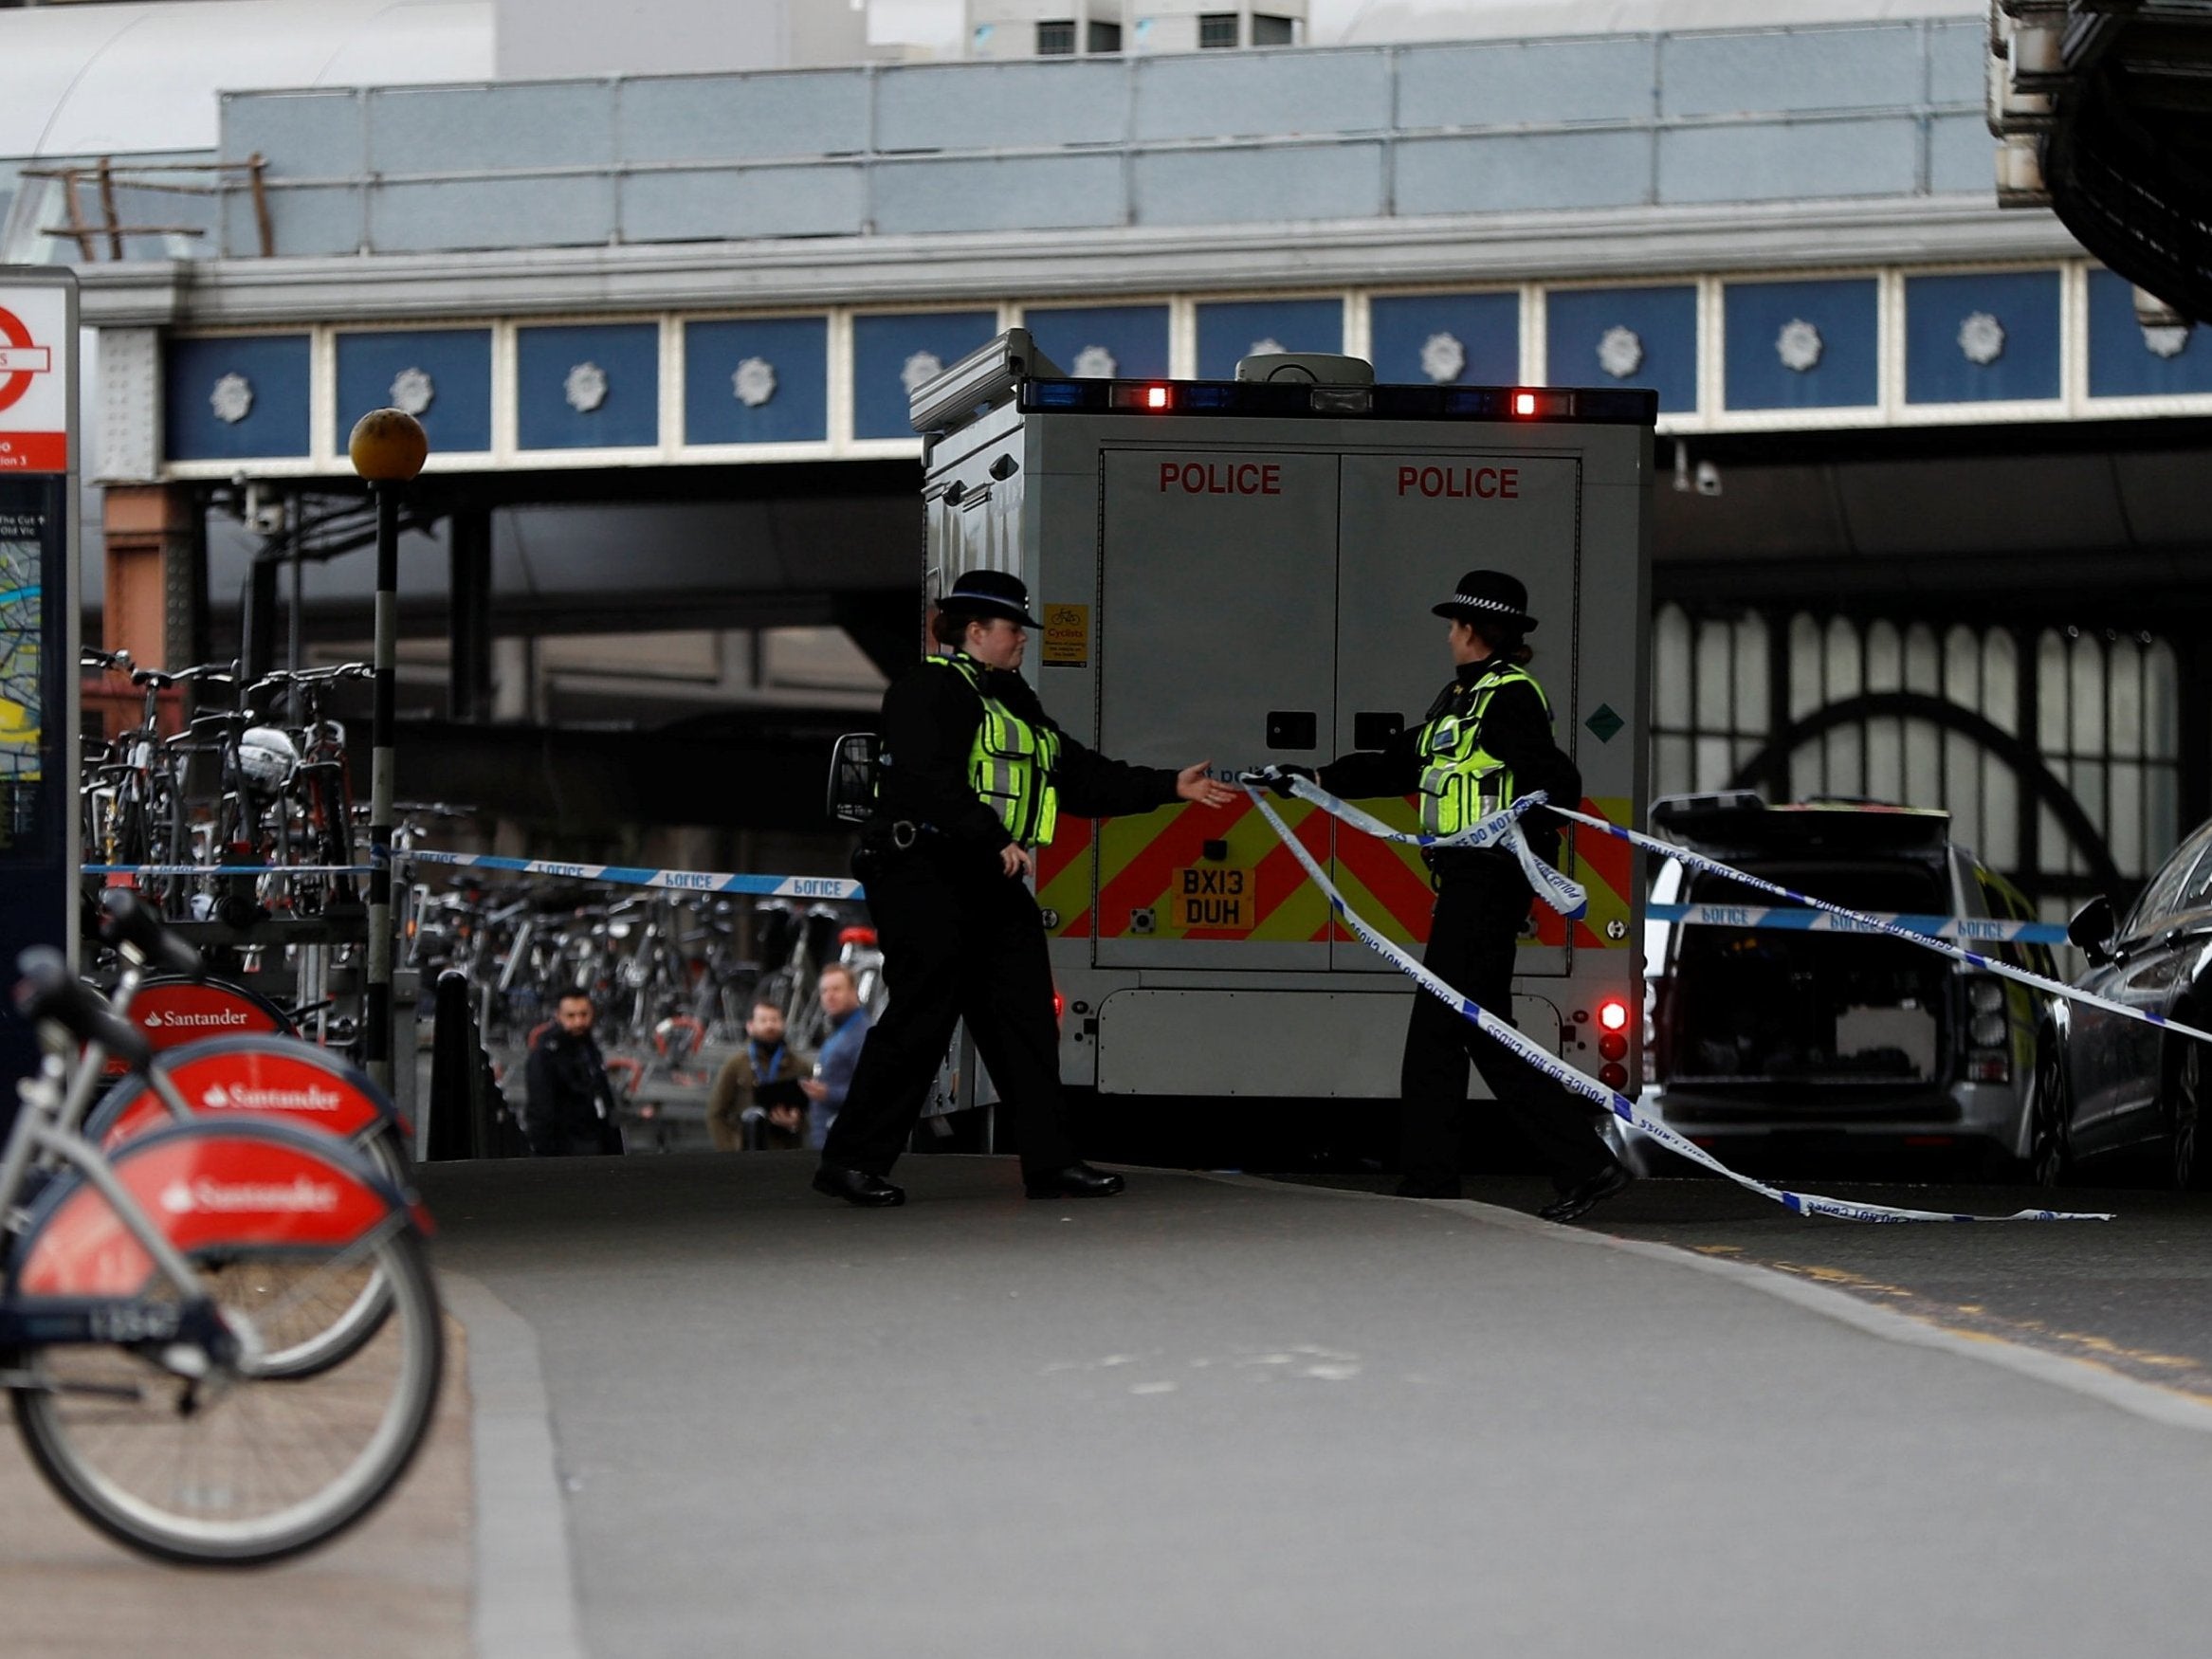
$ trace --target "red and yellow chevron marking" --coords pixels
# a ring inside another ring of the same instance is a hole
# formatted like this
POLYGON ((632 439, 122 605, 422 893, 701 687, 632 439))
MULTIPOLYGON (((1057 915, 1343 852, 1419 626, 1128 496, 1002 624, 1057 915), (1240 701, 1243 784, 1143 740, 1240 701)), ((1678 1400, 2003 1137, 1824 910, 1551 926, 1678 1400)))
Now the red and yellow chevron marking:
MULTIPOLYGON (((1325 938, 1326 902, 1247 797, 1216 811, 1182 806, 1098 823, 1063 819, 1054 842, 1038 856, 1038 902, 1060 917, 1053 938, 1091 937, 1093 884, 1097 894, 1096 937, 1311 941, 1325 938), (1228 843, 1222 865, 1252 871, 1254 921, 1249 929, 1183 928, 1172 905, 1178 870, 1206 865, 1202 850, 1209 840, 1228 843), (1149 932, 1138 933, 1135 917, 1143 910, 1152 913, 1149 932)), ((1330 821, 1308 805, 1291 801, 1280 809, 1287 823, 1319 860, 1328 859, 1330 821)))
MULTIPOLYGON (((1583 949, 1629 949, 1636 943, 1632 926, 1634 849, 1629 844, 1584 828, 1572 830, 1572 851, 1564 872, 1585 887, 1589 901, 1584 916, 1572 923, 1576 947, 1583 949), (1618 938, 1609 937, 1608 923, 1618 922, 1618 938)), ((1602 817, 1618 826, 1634 823, 1627 797, 1584 797, 1579 810, 1585 815, 1602 817)), ((1549 943, 1563 942, 1567 922, 1539 903, 1539 938, 1549 943), (1548 921, 1551 932, 1547 935, 1543 924, 1548 921)))
MULTIPOLYGON (((1054 843, 1038 850, 1038 902, 1058 916, 1055 938, 1090 938, 1095 874, 1097 937, 1350 942, 1348 931, 1331 924, 1325 901, 1247 798, 1216 811, 1179 807, 1105 822, 1062 818, 1054 843), (1172 902, 1177 870, 1203 864, 1202 845, 1211 839, 1228 842, 1226 865, 1254 871, 1256 921, 1249 931, 1179 927, 1172 902), (1149 934, 1137 934, 1132 919, 1146 909, 1153 915, 1149 934)), ((1334 835, 1335 877, 1349 905, 1394 941, 1417 946, 1427 941, 1434 896, 1418 848, 1344 830, 1334 835)), ((1593 833, 1581 833, 1566 871, 1589 891, 1589 912, 1573 925, 1576 945, 1593 949, 1624 948, 1633 941, 1627 932, 1634 851, 1624 843, 1593 833), (1617 919, 1624 924, 1619 939, 1607 938, 1606 923, 1617 919)), ((1308 803, 1290 800, 1277 810, 1310 853, 1325 865, 1329 862, 1332 821, 1308 803)), ((1394 829, 1417 830, 1418 812, 1411 796, 1367 805, 1394 829)), ((1566 943, 1568 922, 1539 903, 1533 945, 1566 943)), ((1622 822, 1626 800, 1584 798, 1581 811, 1622 822)))
POLYGON ((1058 917, 1058 925, 1047 929, 1051 938, 1088 938, 1091 930, 1092 856, 1096 821, 1064 815, 1058 819, 1053 841, 1036 851, 1036 893, 1040 906, 1058 917))

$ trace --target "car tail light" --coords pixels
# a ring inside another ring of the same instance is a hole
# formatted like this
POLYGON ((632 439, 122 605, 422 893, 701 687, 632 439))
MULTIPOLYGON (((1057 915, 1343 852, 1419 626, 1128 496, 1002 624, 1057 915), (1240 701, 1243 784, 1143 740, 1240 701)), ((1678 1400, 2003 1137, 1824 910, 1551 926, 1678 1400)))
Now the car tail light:
POLYGON ((1968 980, 1968 997, 1970 1009, 1978 1013, 1999 1012, 2004 1008, 2005 989, 2002 980, 1989 977, 1978 977, 1968 980))
POLYGON ((1627 1050, 1627 1041, 1624 1035, 1615 1032, 1607 1032, 1600 1036, 1599 1045, 1600 1052, 1603 1059, 1610 1061, 1618 1061, 1624 1058, 1627 1050))
POLYGON ((1623 1088, 1627 1082, 1627 1072, 1625 1066, 1617 1062, 1608 1062, 1601 1066, 1598 1075, 1600 1082, 1609 1088, 1618 1090, 1623 1088))
POLYGON ((1053 999, 1054 1015, 1056 1024, 1062 1021, 1067 1004, 1065 995, 1055 989, 1053 999))
POLYGON ((1967 1080, 1976 1083, 2005 1083, 2010 1081, 2011 1073, 2010 1059, 2005 1053, 1977 1053, 1969 1055, 1967 1066, 1967 1080))
POLYGON ((1629 1020, 1629 1009, 1625 1000, 1618 998, 1607 998, 1600 1003, 1598 1013, 1599 1023, 1602 1030, 1609 1032, 1620 1032, 1625 1030, 1629 1020))
POLYGON ((2001 1049, 2006 1045, 2007 1024, 2002 1013, 1978 1013, 1972 1017, 1969 1028, 1969 1040, 1972 1047, 1979 1049, 2001 1049))

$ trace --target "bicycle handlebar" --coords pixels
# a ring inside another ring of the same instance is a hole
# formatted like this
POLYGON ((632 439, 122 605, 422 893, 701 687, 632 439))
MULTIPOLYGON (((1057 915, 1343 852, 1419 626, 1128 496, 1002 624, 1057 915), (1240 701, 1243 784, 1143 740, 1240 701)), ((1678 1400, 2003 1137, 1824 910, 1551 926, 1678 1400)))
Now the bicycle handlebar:
POLYGON ((196 950, 162 924, 153 910, 126 889, 111 889, 102 896, 103 918, 101 929, 102 939, 115 948, 134 951, 140 959, 167 974, 194 980, 206 977, 206 964, 196 950))
POLYGON ((131 670, 132 682, 137 685, 162 688, 189 682, 210 682, 234 683, 238 673, 238 663, 231 661, 223 663, 199 665, 179 670, 169 670, 148 667, 137 667, 131 670))
POLYGON ((333 683, 345 680, 366 680, 374 677, 375 669, 371 664, 353 662, 307 669, 283 669, 273 670, 255 682, 248 689, 248 696, 268 690, 333 683))
POLYGON ((103 1000, 77 978, 60 951, 42 946, 24 951, 16 959, 20 978, 13 992, 17 1011, 28 1021, 56 1024, 88 1046, 97 1046, 137 1069, 143 1066, 152 1059, 152 1046, 141 1030, 116 1016, 103 1000))

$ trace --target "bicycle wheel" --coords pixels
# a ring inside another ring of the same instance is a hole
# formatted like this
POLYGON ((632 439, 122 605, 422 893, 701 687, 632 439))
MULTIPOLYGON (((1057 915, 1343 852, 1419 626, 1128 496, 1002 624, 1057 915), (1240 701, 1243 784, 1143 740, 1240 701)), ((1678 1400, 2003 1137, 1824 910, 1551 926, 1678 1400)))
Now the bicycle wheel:
POLYGON ((209 1282, 222 1314, 247 1350, 238 1366, 195 1378, 180 1376, 153 1353, 123 1346, 51 1346, 23 1355, 31 1382, 11 1390, 16 1422, 37 1467, 67 1503, 97 1528, 147 1556, 188 1564, 242 1565, 271 1561, 327 1541, 365 1516, 402 1477, 426 1436, 441 1383, 443 1337, 438 1305, 419 1244, 395 1211, 393 1225, 345 1248, 229 1249, 209 1282), (322 1327, 317 1295, 366 1269, 387 1286, 391 1314, 347 1365, 302 1379, 267 1376, 256 1359, 322 1327))
MULTIPOLYGON (((324 1264, 235 1263, 211 1259, 200 1265, 220 1305, 245 1307, 262 1321, 261 1309, 283 1303, 287 1310, 280 1330, 260 1323, 265 1347, 255 1374, 272 1380, 296 1380, 319 1376, 346 1362, 376 1337, 394 1308, 393 1286, 375 1263, 364 1260, 339 1273, 324 1264)), ((386 1127, 356 1145, 394 1187, 408 1187, 410 1175, 393 1128, 386 1127)))

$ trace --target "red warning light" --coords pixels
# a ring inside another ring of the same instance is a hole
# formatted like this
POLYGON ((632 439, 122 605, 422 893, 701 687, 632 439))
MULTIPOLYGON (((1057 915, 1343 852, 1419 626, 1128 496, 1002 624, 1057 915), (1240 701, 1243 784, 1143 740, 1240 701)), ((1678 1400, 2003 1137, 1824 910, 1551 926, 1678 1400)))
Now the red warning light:
POLYGON ((1628 1024, 1629 1011, 1625 1001, 1618 999, 1607 999, 1601 1003, 1599 1012, 1599 1021, 1601 1028, 1608 1031, 1622 1031, 1628 1024))
POLYGON ((1513 394, 1513 411, 1516 416, 1523 417, 1534 416, 1537 411, 1537 399, 1534 392, 1521 391, 1513 394))
POLYGON ((1169 407, 1170 396, 1168 388, 1164 386, 1150 386, 1145 392, 1145 407, 1155 410, 1163 410, 1169 407))

